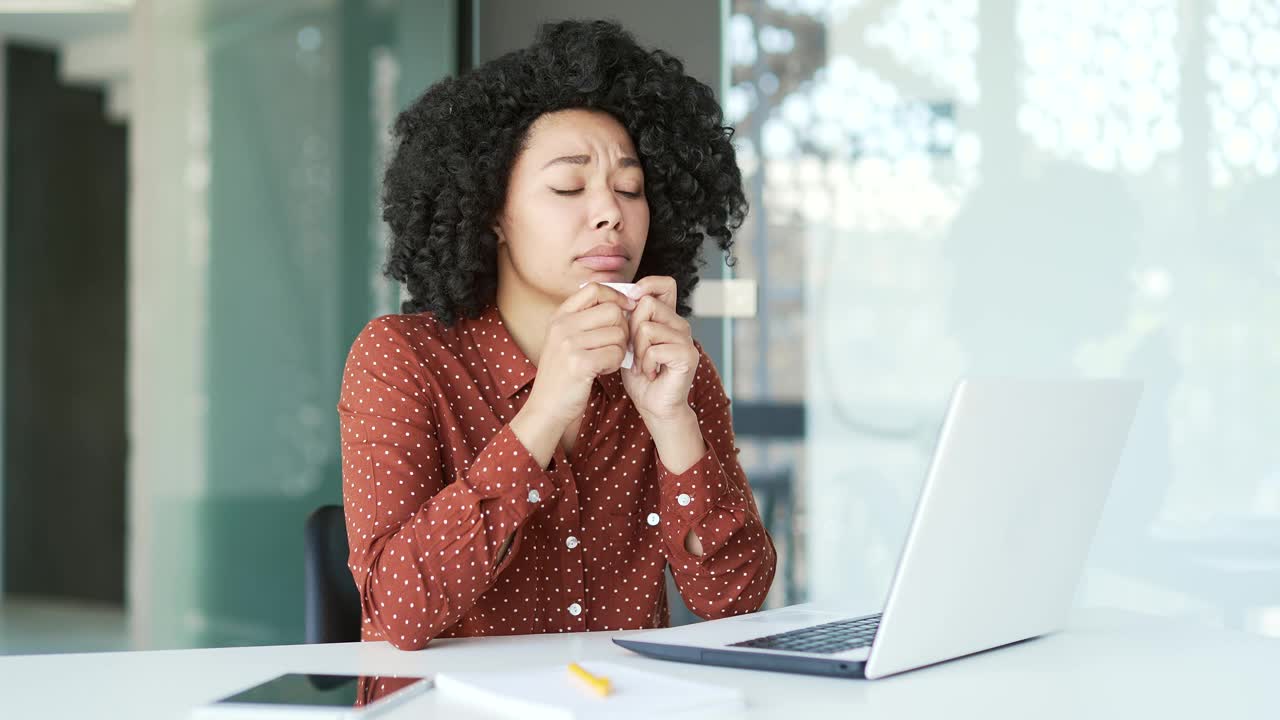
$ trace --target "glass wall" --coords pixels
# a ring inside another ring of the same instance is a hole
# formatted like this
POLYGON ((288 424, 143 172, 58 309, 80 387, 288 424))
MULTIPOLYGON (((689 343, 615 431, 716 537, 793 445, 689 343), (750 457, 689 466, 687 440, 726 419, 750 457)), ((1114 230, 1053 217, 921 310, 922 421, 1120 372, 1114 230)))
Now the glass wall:
POLYGON ((311 509, 342 502, 335 406, 346 350, 368 318, 396 310, 396 289, 379 275, 385 244, 376 198, 394 114, 410 99, 455 67, 456 4, 377 0, 291 0, 270 3, 218 0, 140 0, 133 9, 135 111, 131 120, 132 165, 130 394, 130 609, 136 647, 300 642, 303 629, 303 524, 311 509))
POLYGON ((804 437, 748 445, 742 456, 752 477, 781 476, 792 511, 776 513, 772 525, 785 561, 771 602, 840 595, 876 608, 885 597, 951 389, 964 374, 1140 377, 1146 389, 1091 557, 1079 601, 1194 618, 1209 623, 1280 636, 1280 353, 1280 3, 1273 0, 1151 0, 1139 3, 947 0, 733 0, 725 43, 732 74, 725 101, 754 205, 740 237, 738 275, 759 279, 760 318, 734 324, 734 402, 803 406, 804 437))

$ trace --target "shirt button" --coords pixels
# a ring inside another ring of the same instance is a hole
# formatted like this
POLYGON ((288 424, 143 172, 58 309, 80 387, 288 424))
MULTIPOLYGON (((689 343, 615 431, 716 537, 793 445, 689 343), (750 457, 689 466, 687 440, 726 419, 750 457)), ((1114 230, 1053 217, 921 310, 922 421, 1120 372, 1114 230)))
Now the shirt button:
POLYGON ((539 492, 535 488, 529 491, 528 498, 529 503, 537 503, 541 500, 539 492))
POLYGON ((573 536, 569 536, 566 541, 566 544, 569 549, 574 549, 580 544, 577 538, 573 536))
POLYGON ((680 506, 687 506, 691 503, 691 498, 687 493, 682 493, 677 497, 677 501, 680 506))
POLYGON ((582 608, 579 604, 575 602, 568 607, 568 612, 573 616, 578 616, 582 613, 582 608))
POLYGON ((658 525, 660 521, 660 516, 656 513, 650 513, 647 518, 647 522, 649 526, 654 526, 658 525))

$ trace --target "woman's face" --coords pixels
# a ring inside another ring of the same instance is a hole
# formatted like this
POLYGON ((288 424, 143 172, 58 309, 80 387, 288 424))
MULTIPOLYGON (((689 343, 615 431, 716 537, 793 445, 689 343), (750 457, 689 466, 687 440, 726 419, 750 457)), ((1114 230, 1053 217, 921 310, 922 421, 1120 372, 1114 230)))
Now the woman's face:
POLYGON ((496 227, 499 240, 499 294, 540 295, 556 307, 588 281, 632 282, 645 247, 649 224, 649 207, 644 194, 644 175, 631 139, 621 124, 607 113, 575 109, 545 114, 532 124, 524 147, 511 171, 505 204, 496 227))

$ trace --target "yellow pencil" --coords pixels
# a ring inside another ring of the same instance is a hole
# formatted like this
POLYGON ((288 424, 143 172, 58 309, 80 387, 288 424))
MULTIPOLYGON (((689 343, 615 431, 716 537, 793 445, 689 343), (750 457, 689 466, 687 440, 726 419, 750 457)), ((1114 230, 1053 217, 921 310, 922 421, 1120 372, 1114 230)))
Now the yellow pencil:
POLYGON ((589 685, 599 694, 603 696, 609 695, 611 691, 611 683, 609 678, 592 674, 576 663, 569 663, 568 668, 572 675, 582 680, 589 685))

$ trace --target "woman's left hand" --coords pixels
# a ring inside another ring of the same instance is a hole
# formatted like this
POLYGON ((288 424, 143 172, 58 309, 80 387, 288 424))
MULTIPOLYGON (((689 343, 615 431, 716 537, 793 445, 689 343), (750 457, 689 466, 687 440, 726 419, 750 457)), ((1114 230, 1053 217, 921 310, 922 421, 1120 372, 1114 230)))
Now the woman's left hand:
POLYGON ((630 334, 633 350, 633 368, 621 370, 623 386, 646 422, 675 420, 687 416, 691 410, 688 398, 701 356, 692 339, 690 323, 676 313, 677 287, 674 278, 663 276, 649 276, 638 281, 631 294, 637 304, 630 317, 630 334))

